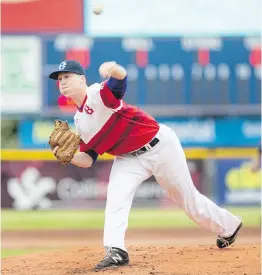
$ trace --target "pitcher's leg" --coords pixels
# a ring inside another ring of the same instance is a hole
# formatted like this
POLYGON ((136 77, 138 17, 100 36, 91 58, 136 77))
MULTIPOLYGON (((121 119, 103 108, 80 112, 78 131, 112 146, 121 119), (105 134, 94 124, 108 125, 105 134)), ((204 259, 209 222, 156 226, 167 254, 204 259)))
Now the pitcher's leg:
POLYGON ((150 177, 151 173, 143 168, 139 162, 135 157, 116 157, 111 171, 107 194, 107 201, 105 215, 104 238, 104 247, 116 247, 126 251, 125 243, 124 242, 125 234, 128 224, 128 218, 134 195, 138 187, 142 182, 150 177))
POLYGON ((183 149, 176 135, 174 133, 172 140, 167 144, 162 151, 161 154, 165 155, 165 161, 158 166, 156 166, 154 173, 158 182, 163 186, 179 206, 183 208, 188 216, 194 221, 202 227, 208 230, 216 233, 222 236, 228 236, 233 234, 239 225, 241 221, 240 219, 225 209, 221 208, 209 199, 198 192, 193 183, 191 177, 187 164, 183 149))

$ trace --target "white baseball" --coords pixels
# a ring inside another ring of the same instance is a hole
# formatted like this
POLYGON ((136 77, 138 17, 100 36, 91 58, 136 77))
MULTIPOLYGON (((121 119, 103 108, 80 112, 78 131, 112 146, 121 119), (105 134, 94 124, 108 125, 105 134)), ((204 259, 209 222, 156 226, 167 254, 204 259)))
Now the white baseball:
POLYGON ((102 13, 103 11, 103 7, 100 5, 95 5, 94 7, 93 5, 93 10, 94 14, 98 15, 102 13))

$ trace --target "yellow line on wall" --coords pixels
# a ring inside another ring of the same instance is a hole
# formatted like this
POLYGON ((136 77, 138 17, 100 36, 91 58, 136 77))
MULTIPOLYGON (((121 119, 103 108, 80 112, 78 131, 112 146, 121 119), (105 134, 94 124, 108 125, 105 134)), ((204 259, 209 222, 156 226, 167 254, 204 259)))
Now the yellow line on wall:
MULTIPOLYGON (((256 156, 256 149, 252 148, 220 148, 216 149, 196 148, 186 148, 184 151, 188 159, 196 159, 219 158, 250 158, 256 156)), ((30 150, 8 149, 1 149, 1 160, 8 161, 25 161, 40 160, 55 161, 56 159, 50 150, 30 150)), ((105 155, 99 156, 99 160, 112 160, 114 157, 108 154, 103 154, 105 155)))

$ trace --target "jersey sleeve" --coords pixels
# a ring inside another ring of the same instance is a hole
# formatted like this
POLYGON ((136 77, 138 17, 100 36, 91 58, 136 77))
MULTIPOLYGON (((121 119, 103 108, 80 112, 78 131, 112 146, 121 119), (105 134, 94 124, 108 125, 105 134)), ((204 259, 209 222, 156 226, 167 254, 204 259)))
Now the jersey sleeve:
POLYGON ((84 143, 84 142, 81 138, 79 148, 80 153, 81 152, 86 152, 91 149, 89 147, 88 144, 84 143))
POLYGON ((104 105, 109 108, 114 109, 115 109, 119 108, 121 104, 121 100, 126 90, 126 82, 127 78, 125 76, 125 78, 121 80, 117 80, 117 79, 111 77, 106 81, 102 83, 100 91, 100 95, 104 105))

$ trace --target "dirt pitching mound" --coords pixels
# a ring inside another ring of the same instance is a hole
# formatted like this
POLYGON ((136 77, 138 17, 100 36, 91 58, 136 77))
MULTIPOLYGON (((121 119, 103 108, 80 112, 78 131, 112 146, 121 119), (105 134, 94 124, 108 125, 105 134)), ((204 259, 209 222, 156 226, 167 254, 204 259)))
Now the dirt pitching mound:
POLYGON ((5 258, 2 262, 2 274, 5 275, 69 275, 69 274, 76 275, 101 274, 105 275, 110 274, 118 275, 122 274, 131 275, 204 275, 260 275, 260 245, 237 245, 221 250, 213 246, 204 245, 174 246, 143 246, 133 246, 129 247, 130 265, 115 269, 97 272, 93 271, 93 267, 101 260, 104 255, 104 250, 95 246, 81 247, 77 247, 69 249, 64 249, 60 251, 54 251, 22 256, 5 258))

